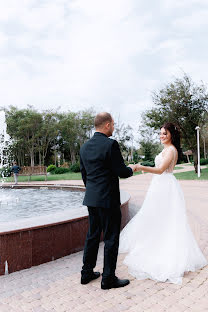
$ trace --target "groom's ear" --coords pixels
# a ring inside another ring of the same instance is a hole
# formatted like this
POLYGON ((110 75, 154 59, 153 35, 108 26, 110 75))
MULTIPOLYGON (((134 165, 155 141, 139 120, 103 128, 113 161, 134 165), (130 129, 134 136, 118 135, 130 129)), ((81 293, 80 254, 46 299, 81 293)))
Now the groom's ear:
POLYGON ((105 125, 106 128, 109 128, 110 126, 110 122, 107 122, 105 125))

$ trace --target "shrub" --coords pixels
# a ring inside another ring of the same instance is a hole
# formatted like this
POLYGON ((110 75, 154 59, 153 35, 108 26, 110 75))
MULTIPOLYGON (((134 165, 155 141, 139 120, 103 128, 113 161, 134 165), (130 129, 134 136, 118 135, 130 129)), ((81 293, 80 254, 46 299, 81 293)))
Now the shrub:
POLYGON ((57 167, 53 172, 53 174, 62 174, 66 173, 70 171, 69 168, 59 167, 57 167))
POLYGON ((76 172, 74 173, 80 172, 80 163, 78 162, 70 166, 70 171, 72 172, 76 172))
POLYGON ((47 172, 51 172, 53 174, 57 167, 54 165, 49 165, 47 168, 47 172))
POLYGON ((0 176, 3 177, 10 177, 11 175, 11 168, 9 167, 2 167, 0 170, 0 176))
POLYGON ((140 163, 142 164, 140 165, 145 166, 154 167, 155 165, 154 161, 144 161, 140 163))
POLYGON ((68 162, 65 162, 60 166, 64 168, 69 168, 69 163, 68 162))
POLYGON ((208 164, 208 159, 201 158, 200 161, 200 165, 204 165, 208 164))

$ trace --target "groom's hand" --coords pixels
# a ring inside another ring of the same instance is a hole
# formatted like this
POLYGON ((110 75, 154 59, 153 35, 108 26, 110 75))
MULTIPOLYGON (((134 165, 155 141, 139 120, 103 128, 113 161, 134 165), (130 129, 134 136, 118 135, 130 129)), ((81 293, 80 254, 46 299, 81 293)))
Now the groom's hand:
POLYGON ((134 173, 136 170, 136 166, 132 164, 129 164, 128 167, 130 167, 134 173))

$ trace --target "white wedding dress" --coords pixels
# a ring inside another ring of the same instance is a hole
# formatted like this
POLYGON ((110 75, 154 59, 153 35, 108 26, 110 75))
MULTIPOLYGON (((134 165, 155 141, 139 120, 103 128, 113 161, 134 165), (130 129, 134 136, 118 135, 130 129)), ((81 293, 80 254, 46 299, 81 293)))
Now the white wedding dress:
MULTIPOLYGON (((184 272, 189 271, 195 271, 207 265, 207 261, 199 248, 188 223, 183 193, 179 184, 172 172, 177 161, 177 151, 173 146, 169 146, 174 150, 174 157, 168 169, 160 175, 156 174, 154 175, 144 201, 142 207, 126 226, 121 233, 120 238, 119 252, 124 253, 129 252, 123 261, 128 267, 129 273, 138 279, 144 279, 149 278, 157 281, 181 284, 184 272)), ((166 150, 165 148, 155 159, 156 168, 162 163, 166 150)))

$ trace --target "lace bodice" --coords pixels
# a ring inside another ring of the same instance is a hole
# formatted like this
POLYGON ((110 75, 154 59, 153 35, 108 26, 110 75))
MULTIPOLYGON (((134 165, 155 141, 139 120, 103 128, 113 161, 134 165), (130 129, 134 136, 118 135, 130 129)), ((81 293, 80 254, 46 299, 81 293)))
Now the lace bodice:
POLYGON ((163 149, 163 151, 155 157, 155 166, 158 167, 161 165, 166 154, 170 149, 174 151, 173 159, 172 160, 169 166, 165 171, 167 173, 172 173, 177 162, 178 157, 178 153, 175 147, 171 145, 167 148, 163 149))

